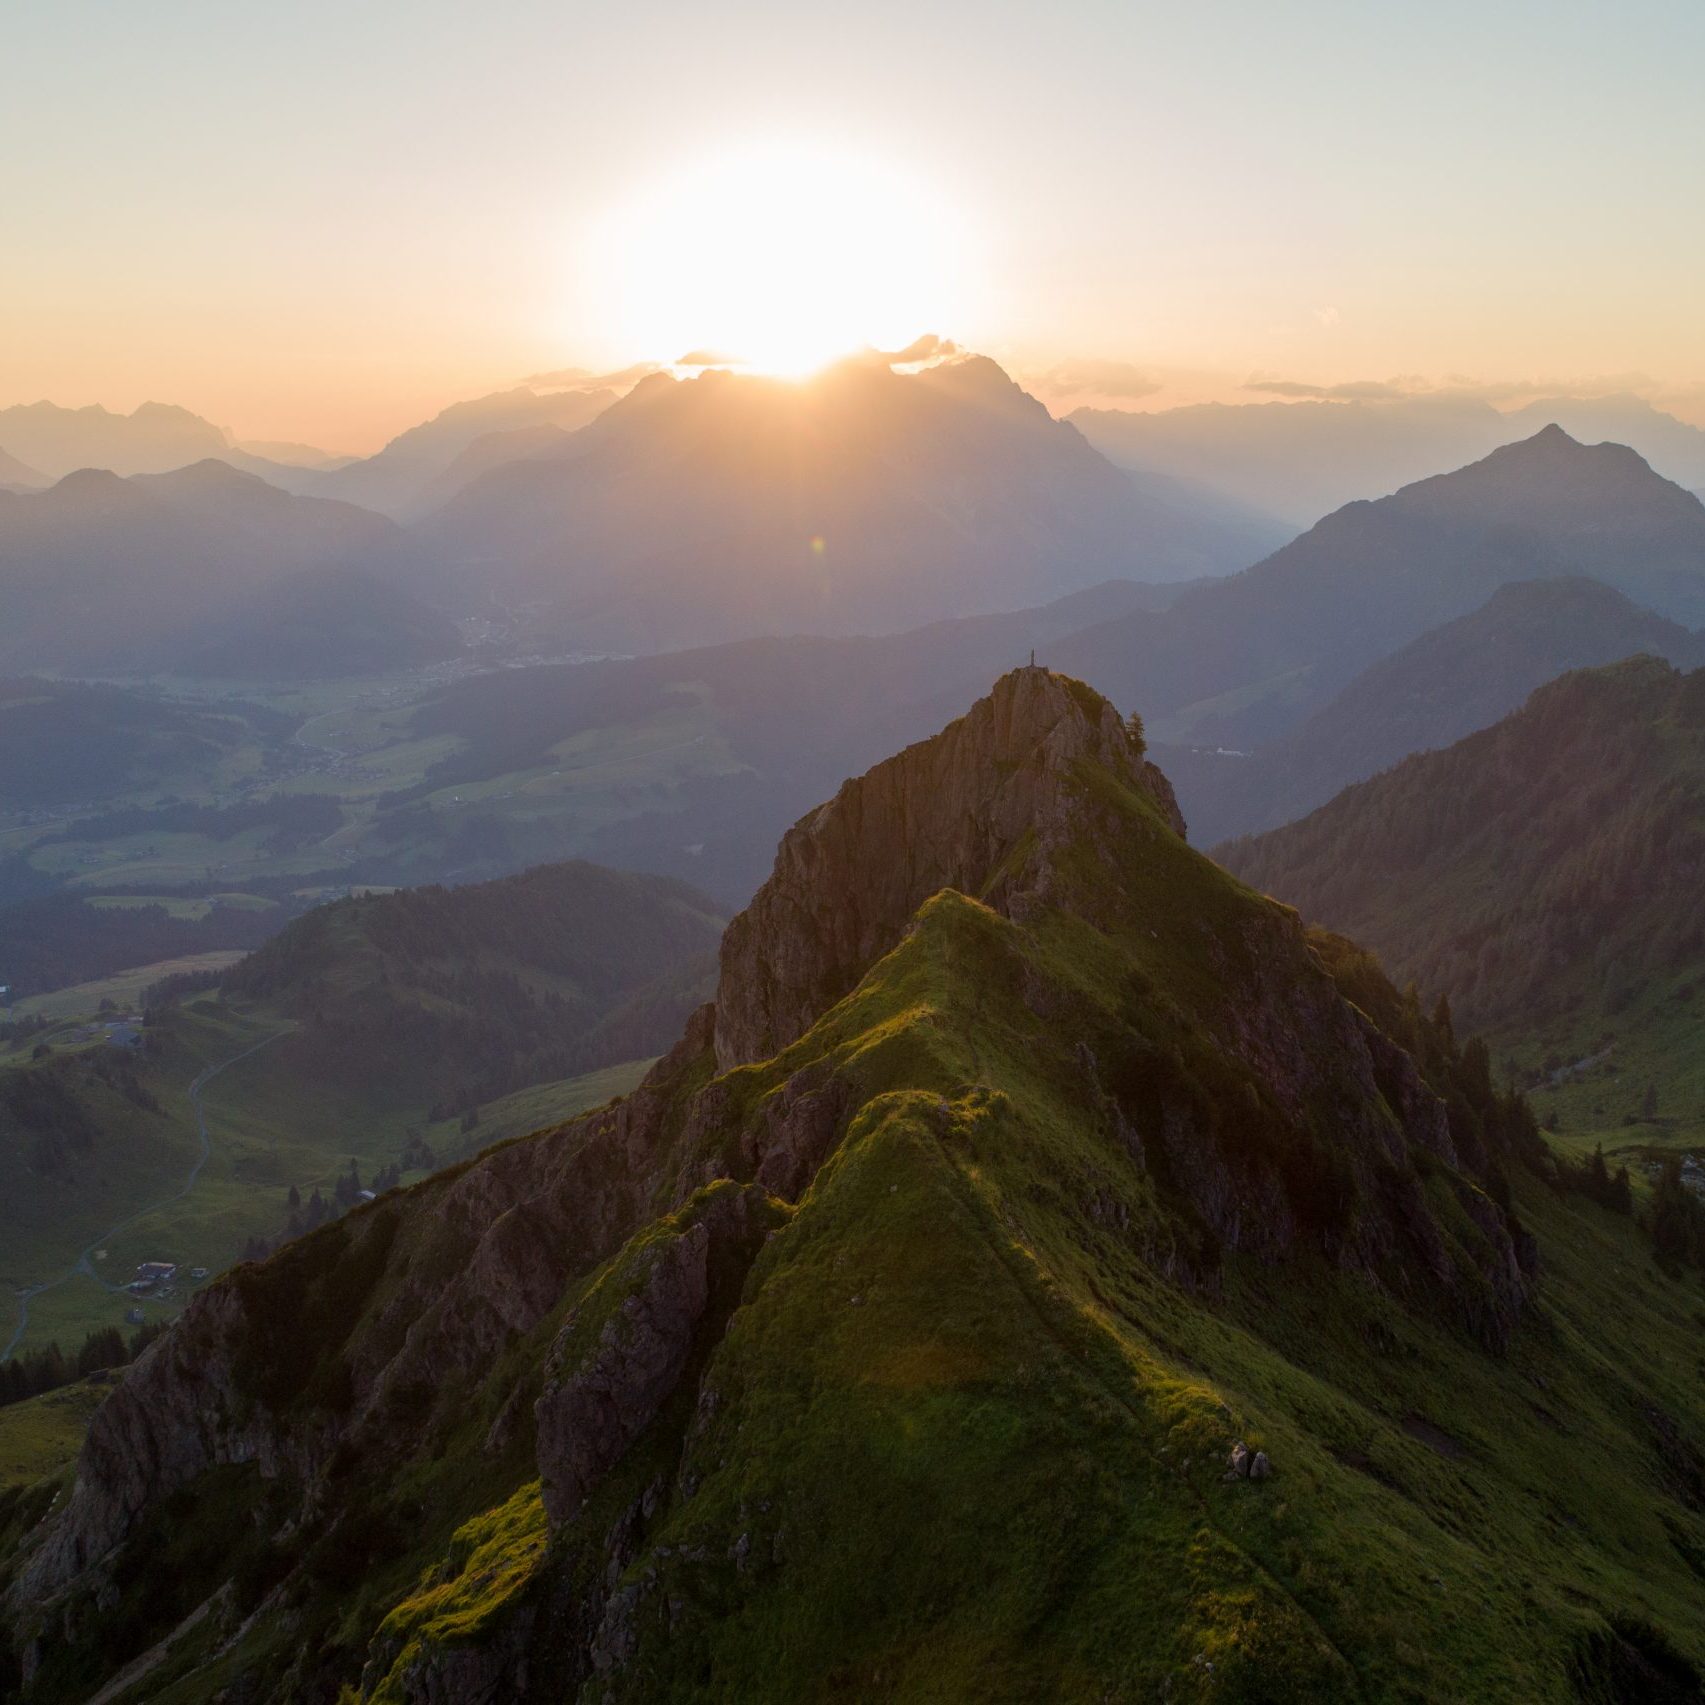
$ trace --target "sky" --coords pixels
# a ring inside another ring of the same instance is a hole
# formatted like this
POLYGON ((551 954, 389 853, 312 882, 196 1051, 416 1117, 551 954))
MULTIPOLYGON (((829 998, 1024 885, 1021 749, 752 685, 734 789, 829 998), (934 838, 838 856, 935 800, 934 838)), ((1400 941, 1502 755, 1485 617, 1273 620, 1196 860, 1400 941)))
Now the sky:
POLYGON ((1688 417, 1705 420, 1704 7, 1695 0, 1489 0, 1386 6, 1325 0, 1017 0, 797 5, 297 0, 0 0, 0 402, 179 402, 251 439, 291 439, 362 452, 447 403, 547 371, 679 358, 665 340, 759 334, 816 296, 854 318, 867 281, 884 337, 917 297, 917 325, 995 355, 1066 407, 1074 398, 1137 406, 1240 392, 1249 381, 1325 386, 1411 374, 1426 383, 1597 385, 1621 375, 1688 417), (800 180, 851 196, 836 249, 800 180), (767 164, 730 185, 727 161, 767 164))

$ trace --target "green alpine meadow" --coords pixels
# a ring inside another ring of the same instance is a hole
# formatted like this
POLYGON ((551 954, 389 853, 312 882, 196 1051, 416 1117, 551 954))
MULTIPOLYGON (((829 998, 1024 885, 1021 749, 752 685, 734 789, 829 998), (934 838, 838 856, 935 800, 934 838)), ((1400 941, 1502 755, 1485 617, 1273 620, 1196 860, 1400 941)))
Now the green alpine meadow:
POLYGON ((1135 727, 1083 684, 1034 666, 1012 672, 947 728, 853 780, 784 836, 772 875, 725 936, 715 997, 630 1095, 386 1194, 208 1286, 97 1408, 74 1468, 5 1494, 6 1606, 20 1699, 251 1700, 658 1699, 1690 1700, 1705 1650, 1705 1490, 1698 1274, 1659 1265, 1641 1216, 1600 1201, 1492 1073, 1487 1049, 1396 990, 1369 953, 1242 884, 1187 844, 1173 795, 1135 727))

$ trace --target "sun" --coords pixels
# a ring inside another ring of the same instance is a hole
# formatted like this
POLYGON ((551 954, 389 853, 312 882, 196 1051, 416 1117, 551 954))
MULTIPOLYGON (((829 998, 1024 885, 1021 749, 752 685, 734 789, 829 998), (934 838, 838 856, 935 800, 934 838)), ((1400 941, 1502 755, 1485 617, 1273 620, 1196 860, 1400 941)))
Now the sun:
POLYGON ((606 324, 633 357, 672 361, 693 350, 780 375, 804 375, 857 348, 901 348, 923 331, 965 324, 968 263, 963 226, 954 208, 910 174, 886 161, 815 142, 768 140, 710 156, 638 190, 602 221, 593 234, 590 261, 606 324))

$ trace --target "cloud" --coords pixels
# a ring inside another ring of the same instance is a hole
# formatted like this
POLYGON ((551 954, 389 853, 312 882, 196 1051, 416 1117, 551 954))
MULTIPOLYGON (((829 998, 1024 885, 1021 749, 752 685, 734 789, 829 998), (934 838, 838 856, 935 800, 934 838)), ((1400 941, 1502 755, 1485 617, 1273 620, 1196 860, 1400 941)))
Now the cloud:
POLYGON ((678 367, 691 368, 707 368, 744 365, 741 358, 706 348, 696 348, 680 356, 673 364, 678 367))
POLYGON ((1290 399, 1383 401, 1405 399, 1428 394, 1429 388, 1410 380, 1357 381, 1327 386, 1283 379, 1266 380, 1252 379, 1243 386, 1244 390, 1290 399))
POLYGON ((1303 382, 1284 380, 1250 380, 1242 388, 1246 390, 1291 399, 1324 400, 1331 396, 1331 388, 1303 382))
POLYGON ((1283 378, 1253 377, 1242 385, 1242 390, 1290 400, 1480 402, 1496 407, 1507 407, 1541 399, 1601 400, 1613 397, 1638 397, 1660 407, 1673 405, 1683 408, 1705 402, 1705 385, 1665 385, 1641 373, 1621 373, 1589 377, 1557 378, 1485 379, 1463 374, 1449 374, 1436 381, 1421 375, 1400 375, 1384 380, 1363 380, 1326 385, 1283 378))
POLYGON ((893 351, 871 350, 868 358, 886 365, 910 365, 944 359, 962 353, 960 346, 953 341, 931 333, 924 333, 900 350, 893 351))
POLYGON ((1028 376, 1030 388, 1062 399, 1092 396, 1121 401, 1134 401, 1154 395, 1165 388, 1144 369, 1128 361, 1093 358, 1061 360, 1044 371, 1028 376))

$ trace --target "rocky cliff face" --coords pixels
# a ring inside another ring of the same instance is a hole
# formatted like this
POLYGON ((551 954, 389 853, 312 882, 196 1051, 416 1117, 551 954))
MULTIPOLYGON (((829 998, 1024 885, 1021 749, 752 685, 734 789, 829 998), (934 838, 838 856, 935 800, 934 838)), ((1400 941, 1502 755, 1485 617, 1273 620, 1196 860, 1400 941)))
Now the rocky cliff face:
POLYGON ((355 1677, 366 1700, 664 1696, 701 1686, 705 1626, 798 1568, 829 1569, 864 1514, 828 1519, 777 1488, 795 1470, 820 1496, 819 1432, 878 1486, 897 1464, 907 1490, 873 1526, 888 1554, 929 1550, 905 1524, 934 1496, 933 1470, 907 1466, 938 1410, 920 1410, 900 1443, 880 1431, 893 1404, 965 1402, 964 1436, 977 1435, 989 1391, 1025 1383, 1095 1313, 1136 1332, 1143 1306, 1132 1272, 1178 1299, 1214 1295, 1233 1253, 1280 1269, 1301 1258, 1502 1345, 1529 1288, 1508 1223, 1473 1171, 1487 1140, 1480 1112, 1453 1115, 1437 1082, 1348 998, 1291 913, 1242 890, 1187 846, 1173 797, 1106 700, 1045 670, 1019 669, 942 734, 862 776, 788 833, 771 880, 728 932, 718 996, 632 1097, 388 1197, 209 1287, 97 1414, 71 1493, 26 1544, 6 1603, 40 1701, 73 1697, 120 1581, 163 1522, 195 1524, 243 1474, 245 1563, 214 1615, 220 1652, 272 1631, 244 1699, 330 1701, 355 1677), (374 1535, 416 1564, 351 1648, 346 1558, 386 1563, 374 1535), (1040 1292, 1006 1295, 1010 1262, 1049 1269, 1040 1292), (1012 1321, 1041 1321, 1037 1343, 1002 1348, 1012 1321), (809 1357, 850 1331, 852 1348, 819 1367, 809 1357), (891 1313, 914 1286, 918 1317, 891 1313), (993 1315, 960 1319, 997 1291, 993 1315))
POLYGON ((1180 837, 1186 831, 1170 786, 1135 744, 1110 703, 1065 677, 1033 666, 1013 671, 956 723, 856 778, 786 833, 772 875, 726 933, 722 944, 715 1038, 717 1065, 723 1070, 771 1056, 795 1040, 895 943, 920 904, 941 888, 957 888, 1014 917, 1051 902, 1057 851, 1082 832, 1091 805, 1077 779, 1085 764, 1144 790, 1180 837))
POLYGON ((705 1205, 636 1249, 564 1325, 553 1346, 535 1416, 543 1501, 552 1523, 560 1527, 578 1513, 589 1493, 651 1422, 680 1384, 713 1304, 719 1271, 744 1270, 764 1234, 778 1223, 762 1187, 714 1193, 705 1205))

